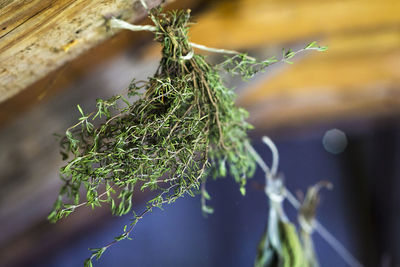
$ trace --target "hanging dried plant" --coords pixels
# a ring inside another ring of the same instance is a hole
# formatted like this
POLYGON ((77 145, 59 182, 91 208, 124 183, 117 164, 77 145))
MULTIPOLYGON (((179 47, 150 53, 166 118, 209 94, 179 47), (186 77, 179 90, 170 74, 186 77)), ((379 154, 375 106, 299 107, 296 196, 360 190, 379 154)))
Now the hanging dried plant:
MULTIPOLYGON (((124 227, 124 232, 113 241, 101 248, 93 249, 93 254, 84 264, 91 267, 93 258, 99 258, 108 247, 121 240, 128 238, 136 223, 147 213, 158 207, 171 203, 185 195, 193 195, 200 190, 200 185, 209 177, 223 177, 230 174, 239 185, 241 193, 245 194, 246 180, 253 175, 256 166, 253 155, 246 145, 249 141, 247 131, 252 128, 245 120, 249 114, 243 109, 235 106, 235 93, 224 85, 220 75, 223 70, 247 79, 275 62, 287 61, 299 52, 312 49, 323 51, 326 47, 318 47, 315 42, 296 52, 285 50, 281 61, 273 58, 263 61, 232 51, 209 48, 189 42, 188 35, 190 11, 178 11, 163 13, 157 8, 149 10, 149 15, 155 26, 136 26, 114 19, 110 21, 111 27, 121 27, 136 30, 148 30, 154 32, 155 40, 162 44, 162 57, 156 73, 146 81, 132 81, 127 97, 118 95, 107 100, 97 99, 97 111, 87 114, 78 106, 81 117, 78 123, 67 129, 66 134, 60 139, 61 151, 64 159, 70 159, 67 164, 60 169, 61 178, 64 182, 53 210, 48 218, 53 222, 67 216, 77 208, 84 205, 94 207, 109 203, 113 214, 120 216, 131 212, 135 188, 152 192, 153 197, 141 213, 135 213, 131 224, 124 227), (193 47, 220 53, 234 54, 218 65, 212 65, 207 62, 204 56, 194 53, 193 47), (139 100, 132 100, 134 96, 139 96, 139 100), (86 194, 82 199, 82 188, 86 194)), ((202 208, 205 213, 212 213, 212 208, 207 206, 205 200, 210 197, 203 186, 202 195, 202 208)))

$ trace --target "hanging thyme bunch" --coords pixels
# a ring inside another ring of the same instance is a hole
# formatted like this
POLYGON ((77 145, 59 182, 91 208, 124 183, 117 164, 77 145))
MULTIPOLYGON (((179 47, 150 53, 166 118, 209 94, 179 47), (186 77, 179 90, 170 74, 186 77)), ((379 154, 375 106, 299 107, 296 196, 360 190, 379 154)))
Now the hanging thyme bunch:
MULTIPOLYGON (((53 210, 49 216, 49 220, 54 222, 68 215, 78 207, 85 205, 95 207, 109 202, 113 214, 121 216, 131 211, 134 188, 156 192, 156 196, 150 200, 144 212, 136 216, 132 224, 124 229, 123 234, 101 249, 95 249, 93 256, 86 262, 89 267, 93 257, 99 257, 111 244, 128 237, 133 227, 142 216, 153 209, 187 194, 193 195, 199 188, 200 184, 209 173, 214 177, 226 176, 228 171, 239 184, 243 195, 247 177, 251 177, 255 169, 255 162, 243 144, 248 141, 247 132, 251 127, 245 120, 248 112, 234 105, 235 95, 233 91, 225 87, 217 70, 205 61, 203 56, 194 54, 188 39, 188 30, 189 12, 179 11, 164 14, 154 8, 149 14, 155 25, 155 40, 162 44, 162 57, 157 73, 145 82, 131 82, 127 99, 120 95, 107 100, 97 99, 97 111, 86 115, 78 105, 81 116, 77 124, 69 128, 61 139, 61 152, 65 159, 71 157, 68 163, 60 169, 61 178, 64 182, 53 210), (129 98, 140 94, 139 89, 146 89, 140 99, 132 103, 129 98), (81 200, 82 187, 86 193, 85 198, 81 200)), ((203 211, 211 211, 204 204, 203 211)), ((204 190, 203 196, 209 196, 204 190)))
MULTIPOLYGON (((208 48, 188 41, 189 11, 176 11, 162 14, 160 9, 151 9, 148 14, 155 26, 135 26, 116 19, 117 23, 123 24, 122 28, 153 31, 156 40, 162 44, 162 58, 154 76, 143 82, 132 81, 126 98, 120 94, 107 100, 97 99, 97 110, 86 115, 78 104, 78 109, 82 116, 76 124, 67 129, 65 136, 60 137, 61 153, 64 159, 71 159, 59 170, 64 183, 48 219, 53 222, 67 216, 77 208, 85 205, 94 208, 105 203, 109 204, 114 215, 122 216, 132 210, 132 205, 135 189, 151 192, 154 197, 148 201, 145 210, 138 214, 133 211, 134 217, 130 225, 125 226, 122 234, 103 247, 94 249, 91 257, 85 261, 85 266, 92 266, 92 259, 101 257, 106 249, 120 240, 128 238, 136 223, 147 213, 158 207, 174 202, 178 198, 188 194, 193 196, 205 182, 206 177, 224 177, 229 173, 240 186, 240 191, 244 196, 246 180, 253 175, 255 168, 254 154, 248 146, 247 131, 252 128, 245 120, 248 115, 246 111, 235 106, 235 93, 224 85, 219 73, 222 69, 235 75, 242 75, 246 80, 275 62, 286 62, 298 52, 313 49, 322 51, 327 48, 317 46, 315 42, 296 52, 291 50, 283 51, 282 59, 278 61, 274 57, 261 62, 244 54, 228 50, 208 48), (235 55, 218 65, 211 65, 205 61, 205 57, 194 53, 193 47, 214 52, 235 55), (135 102, 132 96, 141 96, 135 102), (82 198, 82 191, 86 193, 82 198)), ((212 209, 206 205, 205 200, 210 198, 203 185, 201 188, 203 213, 212 213, 212 209)))

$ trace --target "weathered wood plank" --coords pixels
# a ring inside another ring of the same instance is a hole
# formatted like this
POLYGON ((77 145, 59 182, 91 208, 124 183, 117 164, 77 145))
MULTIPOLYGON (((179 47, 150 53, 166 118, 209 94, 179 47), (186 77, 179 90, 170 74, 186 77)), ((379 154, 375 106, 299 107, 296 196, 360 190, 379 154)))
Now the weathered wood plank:
MULTIPOLYGON (((144 15, 143 8, 138 5, 134 5, 135 1, 119 0, 95 0, 91 1, 77 0, 41 0, 29 1, 16 0, 3 3, 0 10, 0 102, 14 95, 52 71, 108 38, 114 33, 106 30, 104 18, 113 15, 128 20, 138 19, 144 15)), ((161 1, 151 1, 153 5, 161 1)))

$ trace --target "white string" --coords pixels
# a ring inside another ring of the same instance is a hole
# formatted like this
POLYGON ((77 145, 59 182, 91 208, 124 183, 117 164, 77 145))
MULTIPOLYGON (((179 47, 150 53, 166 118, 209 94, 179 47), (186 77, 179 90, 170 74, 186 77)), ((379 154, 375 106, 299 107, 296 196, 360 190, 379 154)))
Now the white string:
MULTIPOLYGON (((349 266, 354 267, 364 267, 340 242, 319 222, 315 219, 314 221, 315 229, 326 242, 340 255, 349 266)), ((247 141, 245 144, 247 149, 253 156, 258 164, 263 170, 267 176, 267 172, 272 173, 269 168, 256 151, 247 141)), ((291 205, 296 209, 300 208, 301 204, 287 188, 285 188, 285 196, 288 200, 291 205)), ((277 150, 275 152, 276 147, 273 143, 271 139, 267 137, 263 137, 263 142, 267 144, 270 148, 273 154, 277 153, 273 158, 279 159, 277 155, 278 155, 277 150)), ((275 164, 277 168, 277 163, 275 163, 275 164)))
POLYGON ((206 51, 218 53, 231 54, 239 54, 239 52, 231 50, 222 49, 216 48, 212 48, 202 45, 191 42, 190 41, 190 45, 193 47, 206 51))
MULTIPOLYGON (((158 29, 154 26, 148 25, 134 25, 119 19, 117 19, 113 17, 110 21, 110 28, 127 29, 133 31, 149 31, 154 32, 158 29)), ((231 54, 236 55, 240 54, 239 52, 232 50, 221 49, 217 48, 213 48, 198 44, 197 43, 189 42, 190 45, 195 48, 210 52, 225 54, 231 54)), ((185 60, 190 59, 193 57, 194 52, 191 52, 187 55, 181 58, 185 60)), ((254 58, 249 56, 245 56, 248 58, 253 60, 257 60, 254 58)), ((143 6, 145 7, 146 3, 142 0, 141 1, 143 6)))
POLYGON ((256 161, 257 163, 261 168, 267 175, 270 174, 270 170, 269 168, 260 156, 249 142, 245 142, 246 149, 250 152, 256 161))
POLYGON ((146 0, 140 0, 141 3, 143 7, 147 10, 148 10, 148 7, 146 2, 144 1, 146 0))
POLYGON ((279 154, 276 146, 270 138, 266 136, 264 136, 263 135, 262 140, 270 149, 272 153, 272 158, 271 171, 271 175, 274 176, 277 174, 278 167, 279 161, 279 154))
POLYGON ((269 198, 273 201, 278 202, 282 202, 285 198, 285 190, 283 186, 282 179, 277 177, 277 172, 279 160, 279 154, 277 149, 275 145, 269 137, 264 136, 263 141, 270 149, 272 153, 272 165, 271 170, 258 154, 251 145, 247 141, 245 144, 246 148, 248 149, 255 159, 260 167, 262 168, 265 173, 266 179, 266 183, 265 192, 269 198))
MULTIPOLYGON (((232 50, 222 49, 209 47, 195 43, 191 42, 188 43, 193 47, 206 51, 211 52, 223 54, 229 54, 238 55, 242 53, 232 50)), ((257 60, 253 57, 245 55, 247 56, 245 57, 251 60, 257 60)))
POLYGON ((315 229, 326 242, 331 245, 331 246, 350 266, 359 267, 363 267, 363 265, 345 248, 328 230, 316 220, 314 222, 315 229))
POLYGON ((192 50, 186 55, 181 57, 182 60, 190 60, 194 55, 194 51, 192 50))
POLYGON ((122 29, 127 29, 133 31, 149 31, 153 32, 157 30, 158 29, 154 26, 148 25, 134 25, 122 20, 112 17, 109 22, 109 24, 111 28, 122 29))
POLYGON ((281 203, 284 201, 285 197, 285 190, 282 183, 282 179, 281 178, 277 178, 271 179, 266 178, 268 182, 268 186, 265 187, 265 192, 269 198, 270 199, 275 202, 280 203, 281 203))

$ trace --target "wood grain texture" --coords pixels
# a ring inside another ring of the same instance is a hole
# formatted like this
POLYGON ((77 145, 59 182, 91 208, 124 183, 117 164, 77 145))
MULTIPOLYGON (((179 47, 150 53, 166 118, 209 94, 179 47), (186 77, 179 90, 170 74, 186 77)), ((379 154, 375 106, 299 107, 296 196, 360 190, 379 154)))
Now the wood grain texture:
MULTIPOLYGON (((105 17, 117 16, 127 20, 143 17, 144 13, 143 9, 132 0, 95 0, 91 1, 77 0, 37 0, 31 1, 15 0, 3 2, 0 8, 0 102, 16 94, 35 82, 44 77, 52 71, 108 38, 114 33, 105 27, 105 17)), ((160 1, 153 1, 153 5, 160 1)))

